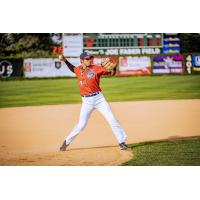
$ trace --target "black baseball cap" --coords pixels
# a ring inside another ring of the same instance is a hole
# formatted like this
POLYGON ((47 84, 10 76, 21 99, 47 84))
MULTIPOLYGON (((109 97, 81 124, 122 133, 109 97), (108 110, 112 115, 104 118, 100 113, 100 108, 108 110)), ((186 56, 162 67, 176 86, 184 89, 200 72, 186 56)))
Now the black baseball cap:
POLYGON ((87 52, 84 52, 80 54, 80 59, 82 60, 86 57, 94 58, 93 57, 93 56, 87 52))

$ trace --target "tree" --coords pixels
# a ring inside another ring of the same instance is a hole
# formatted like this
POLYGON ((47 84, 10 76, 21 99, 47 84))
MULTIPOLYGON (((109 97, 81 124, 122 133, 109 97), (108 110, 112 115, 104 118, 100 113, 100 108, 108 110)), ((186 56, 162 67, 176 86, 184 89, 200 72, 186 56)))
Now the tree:
POLYGON ((200 52, 200 34, 198 33, 182 33, 180 34, 181 46, 181 53, 189 53, 200 52))
POLYGON ((35 56, 47 56, 51 55, 52 50, 53 42, 51 38, 51 34, 47 33, 3 33, 5 34, 0 34, 0 56, 7 56, 18 55, 23 57, 30 56, 34 57, 35 56))

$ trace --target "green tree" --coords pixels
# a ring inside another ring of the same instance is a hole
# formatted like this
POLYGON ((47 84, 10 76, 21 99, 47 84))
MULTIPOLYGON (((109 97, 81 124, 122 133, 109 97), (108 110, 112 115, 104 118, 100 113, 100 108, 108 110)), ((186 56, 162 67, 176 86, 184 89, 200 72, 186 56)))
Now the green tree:
POLYGON ((47 56, 51 55, 53 43, 52 39, 52 34, 48 33, 1 33, 0 36, 0 56, 9 56, 16 55, 24 57, 29 56, 37 57, 38 56, 47 56))
POLYGON ((198 33, 182 33, 180 34, 181 46, 181 53, 187 53, 200 52, 200 34, 198 33))

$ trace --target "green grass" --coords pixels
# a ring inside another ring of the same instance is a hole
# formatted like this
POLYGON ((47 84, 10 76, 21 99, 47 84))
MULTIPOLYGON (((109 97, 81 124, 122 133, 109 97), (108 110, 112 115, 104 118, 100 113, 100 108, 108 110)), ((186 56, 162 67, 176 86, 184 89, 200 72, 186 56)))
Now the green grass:
POLYGON ((153 142, 146 142, 135 144, 129 145, 133 147, 133 153, 134 151, 133 157, 131 160, 123 164, 123 165, 128 166, 200 166, 200 137, 195 137, 191 138, 188 138, 170 141, 170 140, 165 141, 153 142))
MULTIPOLYGON (((163 76, 153 76, 121 77, 101 78, 101 87, 108 101, 126 101, 149 100, 176 99, 200 99, 200 75, 165 75, 163 76)), ((68 79, 64 78, 62 79, 51 79, 29 80, 22 80, 0 81, 0 107, 10 107, 21 106, 40 105, 59 104, 76 103, 80 103, 81 99, 79 93, 79 89, 77 85, 77 78, 72 78, 68 79)))

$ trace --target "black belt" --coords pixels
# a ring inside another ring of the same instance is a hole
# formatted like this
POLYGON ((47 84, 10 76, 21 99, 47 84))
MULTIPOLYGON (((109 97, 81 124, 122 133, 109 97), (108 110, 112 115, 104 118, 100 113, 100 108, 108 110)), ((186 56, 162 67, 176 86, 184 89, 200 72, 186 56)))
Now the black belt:
POLYGON ((100 93, 98 92, 94 93, 87 95, 81 97, 90 97, 95 96, 100 93))

